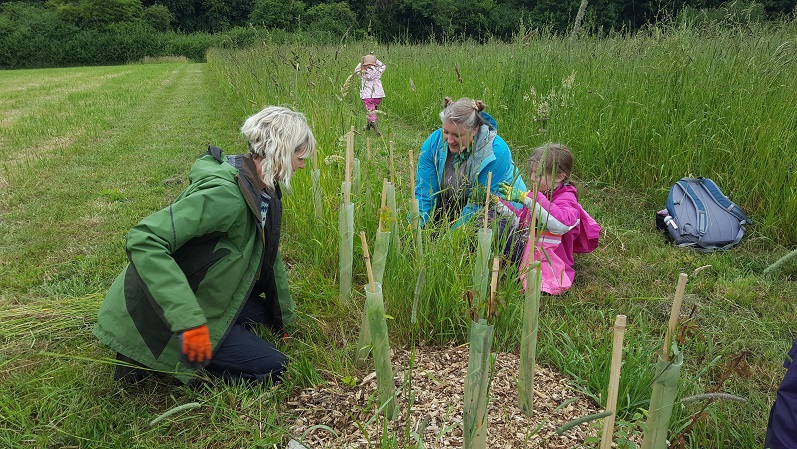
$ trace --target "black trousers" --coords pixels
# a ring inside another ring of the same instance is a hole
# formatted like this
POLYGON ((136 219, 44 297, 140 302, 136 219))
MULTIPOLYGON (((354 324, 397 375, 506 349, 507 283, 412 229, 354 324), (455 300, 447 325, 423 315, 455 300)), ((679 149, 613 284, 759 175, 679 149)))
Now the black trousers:
POLYGON ((253 294, 247 299, 239 316, 225 338, 215 350, 209 365, 205 367, 206 373, 229 383, 248 382, 262 383, 271 381, 275 383, 286 368, 286 357, 280 352, 268 341, 255 334, 250 330, 257 325, 263 325, 270 329, 273 319, 272 313, 267 304, 268 300, 253 294))
POLYGON ((797 363, 793 362, 797 355, 797 338, 793 343, 783 367, 787 368, 784 378, 777 392, 776 399, 772 407, 767 427, 764 447, 770 449, 789 449, 797 447, 797 433, 795 429, 797 425, 797 363))

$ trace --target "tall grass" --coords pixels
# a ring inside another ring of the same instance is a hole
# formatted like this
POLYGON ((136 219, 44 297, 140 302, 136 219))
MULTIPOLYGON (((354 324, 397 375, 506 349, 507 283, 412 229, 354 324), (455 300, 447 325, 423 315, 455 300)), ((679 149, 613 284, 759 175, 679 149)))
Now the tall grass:
MULTIPOLYGON (((707 40, 687 29, 571 43, 539 35, 520 36, 515 44, 436 43, 414 47, 363 42, 324 47, 264 45, 240 52, 213 51, 207 64, 160 64, 0 73, 0 250, 0 445, 11 447, 79 446, 84 447, 268 447, 284 445, 290 435, 291 416, 283 405, 296 390, 364 375, 354 362, 365 279, 363 260, 355 255, 352 301, 338 302, 337 212, 344 166, 324 157, 344 154, 343 133, 366 122, 355 79, 346 89, 344 83, 362 54, 372 50, 389 66, 383 78, 387 93, 379 119, 383 137, 357 133, 355 153, 362 163, 363 189, 355 194, 355 231, 365 231, 371 243, 378 223, 379 187, 388 173, 389 139, 395 140, 397 215, 403 221, 409 209, 409 156, 438 124, 442 95, 483 98, 520 163, 539 142, 561 140, 575 149, 580 200, 604 229, 598 250, 576 258, 576 284, 564 297, 542 297, 538 359, 570 377, 573 387, 598 401, 605 397, 609 371, 612 317, 621 312, 628 317, 618 421, 629 432, 639 432, 636 417, 646 407, 655 353, 661 342, 678 272, 690 273, 682 318, 684 362, 680 396, 719 390, 748 398, 748 403, 713 403, 684 437, 691 448, 760 447, 771 401, 783 374, 782 358, 793 337, 794 269, 786 265, 775 276, 761 273, 794 243, 793 228, 782 224, 796 209, 790 199, 794 115, 787 102, 795 83, 790 62, 794 31, 786 28, 758 34, 719 32, 707 40), (234 153, 246 150, 237 132, 244 118, 268 102, 290 105, 307 114, 319 141, 324 218, 314 218, 309 171, 298 172, 285 199, 282 247, 298 312, 298 328, 287 343, 276 343, 290 358, 287 378, 279 387, 191 389, 151 382, 127 389, 111 381, 110 354, 90 333, 101 298, 124 263, 123 236, 142 216, 169 203, 186 184, 189 165, 208 143, 234 153), (759 222, 733 252, 701 254, 668 246, 654 230, 652 213, 662 206, 668 185, 689 172, 711 176, 759 222), (169 410, 191 402, 200 406, 148 424, 169 410), (364 154, 366 137, 371 141, 371 159, 364 154)), ((462 293, 470 287, 475 233, 471 230, 424 229, 426 283, 422 283, 415 325, 411 310, 420 262, 414 258, 410 233, 401 226, 402 250, 390 254, 383 282, 391 344, 464 342, 469 313, 462 293)), ((512 268, 503 272, 494 347, 498 351, 517 351, 522 295, 512 268)), ((700 405, 688 404, 676 409, 671 430, 685 428, 700 405)), ((385 448, 396 435, 384 435, 385 448)))
MULTIPOLYGON (((797 234, 787 223, 797 217, 794 176, 795 110, 789 107, 788 92, 795 87, 793 29, 781 28, 760 33, 718 32, 709 40, 691 29, 654 29, 645 34, 575 41, 530 35, 509 44, 433 43, 418 46, 388 45, 360 42, 321 47, 263 45, 239 52, 215 51, 208 54, 209 64, 246 112, 268 103, 285 103, 307 113, 319 140, 320 158, 345 154, 341 137, 352 124, 359 129, 366 119, 358 95, 359 79, 346 81, 361 55, 372 51, 389 66, 382 79, 387 94, 380 117, 383 138, 371 138, 373 160, 365 161, 364 183, 375 187, 356 196, 355 228, 373 235, 377 221, 378 187, 387 173, 387 140, 395 140, 398 157, 409 148, 417 151, 427 134, 440 125, 438 116, 443 96, 483 98, 499 125, 499 133, 509 142, 517 163, 523 163, 532 148, 546 141, 562 141, 575 150, 578 176, 586 187, 581 193, 604 226, 603 248, 583 262, 575 291, 559 300, 544 300, 539 358, 572 377, 575 387, 599 402, 605 401, 610 359, 610 320, 617 312, 630 316, 618 408, 627 427, 649 401, 655 349, 660 345, 677 274, 709 263, 719 268, 714 281, 694 280, 692 286, 696 309, 710 314, 712 301, 737 289, 731 279, 764 262, 731 269, 733 254, 698 256, 652 244, 645 230, 651 229, 654 211, 662 207, 668 187, 682 176, 699 175, 713 178, 758 221, 748 240, 794 244, 797 234)), ((417 325, 409 322, 419 263, 409 249, 410 232, 401 235, 405 250, 390 256, 383 284, 392 337, 398 341, 465 342, 469 310, 462 293, 469 288, 476 232, 467 228, 454 231, 432 228, 424 231, 426 281, 418 302, 417 325)), ((736 404, 717 406, 685 437, 696 447, 736 447, 741 438, 753 446, 765 421, 766 387, 735 378, 724 359, 758 350, 777 358, 772 349, 747 340, 721 350, 714 341, 729 341, 715 318, 694 326, 684 348, 691 366, 684 369, 683 392, 698 392, 714 389, 740 389, 756 403, 757 413, 736 404), (730 416, 748 413, 748 422, 736 425, 730 416)), ((340 306, 334 304, 335 279, 320 275, 301 261, 307 254, 327 272, 334 272, 337 240, 334 223, 343 166, 321 166, 328 217, 320 224, 313 220, 309 178, 299 174, 295 182, 296 194, 285 201, 297 214, 286 219, 286 228, 295 230, 283 246, 317 289, 308 307, 322 314, 340 306)), ((519 340, 522 293, 511 268, 502 281, 502 310, 496 322, 496 351, 516 351, 519 340)), ((410 163, 401 163, 397 171, 398 216, 405 218, 411 193, 406 184, 410 163)), ((696 407, 682 407, 674 413, 675 430, 689 422, 696 407)), ((352 315, 345 327, 356 329, 359 307, 343 305, 342 312, 352 315)), ((366 132, 357 136, 355 154, 364 162, 366 132)), ((362 261, 355 260, 355 285, 365 283, 362 261)), ((789 340, 766 332, 772 321, 759 324, 766 341, 789 340)))
MULTIPOLYGON (((407 124, 417 131, 428 131, 436 127, 443 96, 482 98, 498 121, 500 134, 511 144, 517 162, 524 161, 530 149, 545 141, 564 141, 576 151, 578 176, 598 183, 642 192, 652 201, 663 203, 667 188, 684 175, 710 176, 755 219, 757 231, 784 244, 797 243, 797 228, 789 225, 797 219, 796 154, 797 114, 788 94, 797 88, 797 35, 791 26, 752 32, 735 30, 717 31, 708 39, 690 27, 665 30, 657 28, 633 37, 588 38, 574 41, 537 35, 509 44, 496 42, 484 45, 464 43, 380 46, 369 42, 330 46, 262 46, 239 52, 210 52, 208 62, 223 75, 247 111, 265 102, 291 104, 310 115, 323 137, 342 135, 351 122, 363 123, 363 109, 357 100, 358 78, 354 79, 346 97, 340 90, 362 54, 372 51, 389 66, 382 79, 388 94, 383 106, 391 119, 407 124)), ((323 143, 324 151, 335 151, 328 137, 323 143)))

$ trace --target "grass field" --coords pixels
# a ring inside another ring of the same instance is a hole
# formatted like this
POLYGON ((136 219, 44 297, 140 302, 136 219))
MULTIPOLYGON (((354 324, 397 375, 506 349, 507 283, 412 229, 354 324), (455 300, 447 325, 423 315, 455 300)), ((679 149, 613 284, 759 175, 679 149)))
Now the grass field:
MULTIPOLYGON (((295 390, 323 382, 342 382, 368 374, 353 364, 365 270, 355 249, 354 294, 350 303, 338 301, 337 209, 343 166, 323 164, 324 157, 343 154, 342 135, 352 126, 361 127, 365 119, 355 83, 343 84, 361 54, 373 50, 388 66, 381 140, 370 136, 371 158, 365 156, 366 135, 356 135, 356 152, 364 166, 363 189, 356 194, 355 230, 374 234, 382 178, 389 175, 388 141, 393 138, 400 217, 407 208, 410 155, 436 126, 442 95, 483 98, 519 161, 544 140, 561 140, 575 149, 580 199, 605 230, 598 251, 576 258, 577 282, 566 296, 543 298, 538 361, 571 376, 574 388, 597 400, 605 396, 611 355, 611 326, 617 313, 628 316, 618 421, 621 431, 640 433, 639 416, 648 404, 655 349, 659 348, 679 272, 690 274, 681 322, 686 356, 678 397, 721 391, 747 398, 747 403, 714 402, 693 420, 703 404, 677 406, 670 429, 689 448, 749 448, 761 446, 768 412, 783 373, 782 360, 795 335, 795 266, 767 276, 761 272, 795 245, 795 111, 788 102, 795 87, 793 29, 761 35, 730 34, 706 40, 686 32, 571 44, 532 35, 513 44, 400 46, 382 47, 366 43, 327 47, 264 47, 237 53, 211 53, 208 64, 178 63, 0 72, 0 393, 1 447, 281 447, 289 437, 290 417, 281 405, 295 390), (320 223, 313 218, 309 170, 296 175, 293 195, 286 196, 283 246, 300 320, 293 339, 279 347, 291 358, 287 380, 275 389, 219 388, 194 390, 149 382, 138 388, 124 388, 111 380, 113 354, 91 335, 97 309, 114 276, 125 265, 124 240, 127 229, 148 213, 168 204, 186 185, 189 165, 211 143, 236 154, 246 148, 237 132, 243 119, 267 103, 287 104, 306 113, 318 139, 326 215, 320 223), (727 253, 703 254, 668 246, 654 228, 653 213, 662 207, 668 186, 689 173, 711 176, 757 220, 741 244, 727 253), (174 407, 196 401, 200 406, 149 425, 152 420, 174 407)), ((403 251, 391 255, 384 282, 392 345, 464 341, 467 319, 460 297, 469 279, 472 256, 467 250, 467 236, 425 241, 427 278, 418 307, 418 325, 409 320, 417 266, 405 237, 403 251)), ((509 272, 501 290, 504 307, 496 325, 496 351, 517 351, 520 293, 509 272)))

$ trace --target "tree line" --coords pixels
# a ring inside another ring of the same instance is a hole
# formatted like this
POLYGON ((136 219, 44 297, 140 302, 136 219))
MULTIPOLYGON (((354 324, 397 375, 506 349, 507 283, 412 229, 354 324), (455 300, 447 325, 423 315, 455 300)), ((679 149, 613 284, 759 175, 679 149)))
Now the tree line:
MULTIPOLYGON (((436 39, 510 39, 521 30, 540 30, 552 34, 566 34, 572 27, 582 0, 348 0, 340 1, 296 0, 0 0, 0 68, 119 63, 146 56, 172 54, 201 59, 208 45, 251 40, 260 31, 305 34, 315 40, 337 41, 345 37, 357 39, 367 36, 382 42, 416 43, 436 39)), ((620 32, 633 33, 649 24, 672 19, 677 15, 690 15, 694 20, 758 22, 794 16, 796 0, 593 0, 588 2, 581 27, 582 32, 598 35, 620 32)))

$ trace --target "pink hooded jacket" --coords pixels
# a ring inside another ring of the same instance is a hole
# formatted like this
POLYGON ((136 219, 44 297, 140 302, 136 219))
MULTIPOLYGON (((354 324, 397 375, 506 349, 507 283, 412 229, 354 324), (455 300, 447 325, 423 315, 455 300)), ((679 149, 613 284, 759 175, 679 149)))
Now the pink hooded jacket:
POLYGON ((520 220, 520 225, 528 227, 532 215, 530 208, 535 208, 539 232, 535 239, 536 243, 533 253, 530 244, 526 245, 519 269, 524 289, 526 288, 526 272, 532 261, 541 261, 542 282, 541 291, 554 295, 564 294, 571 286, 575 275, 573 267, 573 253, 589 253, 597 247, 601 229, 597 223, 583 208, 578 202, 576 187, 569 185, 563 185, 555 189, 550 200, 543 193, 538 193, 536 200, 530 197, 526 197, 525 206, 521 211, 511 207, 511 203, 502 200, 503 204, 513 210, 520 220))
POLYGON ((369 67, 364 70, 362 64, 358 64, 354 71, 359 76, 361 77, 360 99, 371 98, 385 98, 385 93, 381 81, 381 77, 386 68, 385 64, 378 60, 377 59, 375 65, 369 67))

